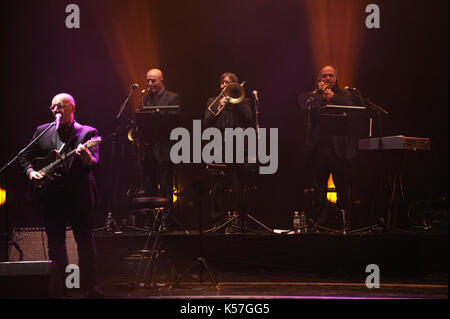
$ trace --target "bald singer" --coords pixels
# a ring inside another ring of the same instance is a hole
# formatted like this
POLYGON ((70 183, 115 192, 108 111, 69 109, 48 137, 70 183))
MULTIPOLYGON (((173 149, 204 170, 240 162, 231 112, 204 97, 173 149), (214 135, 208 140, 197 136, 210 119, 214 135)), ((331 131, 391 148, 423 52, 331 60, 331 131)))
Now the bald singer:
MULTIPOLYGON (((40 203, 43 210, 44 223, 48 241, 48 250, 49 258, 56 266, 64 280, 66 274, 65 270, 68 263, 66 247, 66 225, 71 224, 78 251, 81 288, 87 298, 103 298, 103 293, 99 285, 97 277, 97 262, 96 247, 93 232, 93 208, 98 199, 94 177, 92 171, 99 163, 99 150, 98 145, 87 147, 83 144, 89 140, 98 138, 98 133, 95 128, 81 124, 75 121, 74 116, 76 105, 74 98, 68 93, 60 93, 53 97, 50 107, 50 111, 56 118, 60 118, 60 124, 53 126, 54 122, 38 126, 33 136, 33 140, 40 135, 44 130, 48 129, 39 139, 20 155, 19 162, 29 181, 43 180, 47 177, 37 166, 35 159, 41 157, 45 157, 55 149, 60 159, 71 152, 75 155, 64 162, 58 169, 57 175, 58 179, 51 182, 44 188, 39 197, 40 203)), ((68 292, 63 280, 61 290, 68 292)))

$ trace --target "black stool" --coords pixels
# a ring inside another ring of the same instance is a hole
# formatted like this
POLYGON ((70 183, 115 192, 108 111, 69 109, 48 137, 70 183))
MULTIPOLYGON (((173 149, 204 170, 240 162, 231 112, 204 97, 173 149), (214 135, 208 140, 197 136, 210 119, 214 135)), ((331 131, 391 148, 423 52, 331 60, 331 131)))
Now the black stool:
POLYGON ((148 231, 148 235, 143 249, 138 251, 140 258, 137 270, 137 284, 140 286, 145 286, 145 281, 152 285, 152 279, 156 268, 156 264, 161 252, 161 243, 159 239, 162 223, 162 216, 163 212, 169 205, 169 199, 162 197, 150 197, 144 196, 142 197, 134 197, 130 199, 130 208, 134 210, 148 210, 154 212, 154 222, 152 226, 148 231), (152 233, 155 233, 153 244, 151 250, 148 249, 152 233), (147 259, 147 263, 144 270, 144 260, 147 259), (152 269, 152 267, 155 262, 155 265, 152 269))

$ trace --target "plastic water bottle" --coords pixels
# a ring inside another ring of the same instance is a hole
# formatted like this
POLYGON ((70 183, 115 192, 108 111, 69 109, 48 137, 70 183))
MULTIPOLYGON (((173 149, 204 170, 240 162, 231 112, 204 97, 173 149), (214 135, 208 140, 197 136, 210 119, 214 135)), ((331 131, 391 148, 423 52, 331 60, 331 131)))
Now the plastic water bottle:
POLYGON ((110 211, 107 215, 106 225, 106 229, 107 231, 111 231, 112 229, 113 223, 113 219, 112 214, 110 211))
MULTIPOLYGON (((231 224, 233 222, 231 222, 227 224, 225 228, 225 234, 231 234, 233 230, 233 228, 231 224)), ((227 222, 231 220, 232 218, 231 211, 228 211, 226 218, 226 220, 227 222)))
POLYGON ((298 211, 296 211, 294 212, 293 221, 293 228, 295 233, 299 233, 300 231, 300 216, 298 211))
POLYGON ((302 232, 307 232, 308 230, 306 226, 307 224, 307 221, 306 216, 304 211, 301 211, 300 218, 300 227, 304 226, 306 227, 301 228, 302 232))
POLYGON ((232 216, 234 219, 232 223, 234 226, 239 226, 239 224, 238 215, 236 211, 233 211, 233 216, 232 216))

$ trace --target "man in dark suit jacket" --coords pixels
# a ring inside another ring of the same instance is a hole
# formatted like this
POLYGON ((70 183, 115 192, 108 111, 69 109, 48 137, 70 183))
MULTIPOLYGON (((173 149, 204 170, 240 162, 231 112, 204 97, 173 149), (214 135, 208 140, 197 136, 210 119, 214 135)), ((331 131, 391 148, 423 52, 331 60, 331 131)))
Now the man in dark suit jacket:
POLYGON ((346 208, 346 214, 349 218, 351 211, 351 159, 355 158, 357 150, 357 143, 351 121, 346 118, 335 116, 324 116, 320 114, 320 109, 326 105, 356 105, 350 91, 339 89, 337 71, 333 66, 324 66, 320 72, 316 89, 311 93, 303 93, 298 96, 298 103, 304 116, 307 153, 310 161, 312 174, 312 186, 315 191, 317 203, 315 212, 313 214, 317 224, 323 224, 327 218, 326 204, 327 200, 327 182, 331 171, 338 196, 337 206, 340 210, 346 208))
POLYGON ((86 292, 87 297, 97 298, 104 296, 98 284, 96 272, 96 248, 93 233, 93 208, 98 199, 94 177, 92 171, 99 163, 99 145, 88 148, 81 145, 93 137, 99 136, 97 130, 93 127, 82 125, 74 120, 75 104, 73 97, 63 92, 53 97, 50 109, 54 115, 61 114, 60 123, 58 130, 51 122, 38 127, 33 135, 33 139, 38 136, 51 125, 53 126, 42 136, 25 152, 20 155, 19 162, 30 181, 43 179, 44 176, 35 165, 33 160, 38 157, 45 157, 53 150, 58 150, 60 154, 68 154, 71 150, 76 150, 76 156, 68 159, 58 171, 60 178, 43 189, 40 199, 44 212, 44 220, 48 241, 48 249, 49 257, 58 267, 63 276, 68 261, 65 243, 67 220, 70 224, 77 244, 79 261, 81 286, 86 292))

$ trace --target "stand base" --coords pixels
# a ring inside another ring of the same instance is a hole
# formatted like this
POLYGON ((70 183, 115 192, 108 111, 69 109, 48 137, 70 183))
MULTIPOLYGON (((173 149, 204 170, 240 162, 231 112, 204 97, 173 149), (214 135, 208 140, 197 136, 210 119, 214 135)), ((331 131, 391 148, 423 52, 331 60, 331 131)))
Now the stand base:
MULTIPOLYGON (((205 234, 211 234, 220 230, 228 225, 233 228, 236 229, 240 230, 244 232, 250 232, 259 233, 255 230, 251 229, 247 227, 243 227, 232 223, 239 218, 239 215, 235 215, 235 216, 225 222, 219 226, 204 231, 205 234)), ((245 217, 249 219, 266 230, 272 233, 275 232, 270 228, 265 225, 249 214, 248 214, 243 217, 245 217)))
MULTIPOLYGON (((203 268, 208 274, 211 281, 218 291, 219 290, 220 290, 219 284, 217 282, 210 271, 208 267, 204 258, 202 257, 198 257, 187 269, 182 275, 177 278, 177 280, 168 288, 171 289, 178 285, 178 284, 183 277, 188 274, 191 269, 196 265, 203 266, 203 268)), ((202 282, 202 274, 200 277, 202 282)))

